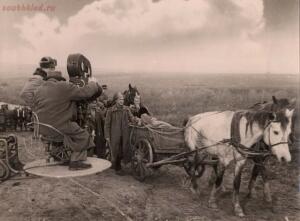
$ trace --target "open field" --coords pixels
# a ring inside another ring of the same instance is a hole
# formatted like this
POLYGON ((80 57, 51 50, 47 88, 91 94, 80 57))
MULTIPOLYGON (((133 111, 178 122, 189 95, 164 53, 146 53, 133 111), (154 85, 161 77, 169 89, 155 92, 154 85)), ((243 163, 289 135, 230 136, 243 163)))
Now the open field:
MULTIPOLYGON (((186 116, 208 111, 217 110, 235 110, 249 107, 255 103, 260 102, 265 100, 270 101, 272 95, 282 98, 291 98, 296 97, 299 92, 299 77, 295 75, 247 74, 239 75, 237 74, 233 75, 209 74, 203 75, 187 74, 178 76, 167 74, 156 74, 143 75, 135 74, 94 74, 100 83, 108 85, 108 93, 111 97, 114 92, 118 91, 122 92, 128 88, 128 84, 136 85, 142 96, 142 101, 157 118, 167 121, 176 125, 180 125, 186 116)), ((20 77, 18 78, 14 76, 7 78, 0 76, 0 101, 6 101, 12 103, 22 103, 18 95, 20 91, 27 79, 26 77, 20 77)))
MULTIPOLYGON (((299 220, 300 213, 299 194, 299 152, 292 152, 293 159, 291 163, 281 165, 272 159, 267 164, 272 172, 271 188, 273 193, 274 201, 273 206, 267 204, 263 201, 262 180, 258 180, 257 185, 258 199, 247 199, 246 197, 251 161, 246 165, 241 187, 241 198, 247 217, 242 219, 233 216, 231 202, 232 180, 232 167, 225 173, 225 184, 227 191, 220 194, 218 203, 220 210, 207 209, 207 202, 209 195, 208 176, 209 170, 201 180, 202 194, 198 196, 192 194, 183 169, 175 166, 165 166, 157 171, 142 184, 130 176, 130 168, 126 170, 129 175, 122 177, 116 176, 111 169, 97 175, 73 179, 57 179, 26 177, 28 178, 16 177, 0 184, 0 221, 34 220, 81 220, 154 220, 159 221, 172 220, 187 221, 234 220, 265 221, 269 220, 290 221, 299 220)), ((272 95, 291 98, 297 96, 299 89, 299 78, 295 75, 188 75, 177 77, 170 75, 108 75, 100 74, 96 76, 102 84, 107 84, 109 88, 108 92, 110 96, 116 91, 124 91, 130 83, 137 86, 142 95, 142 100, 156 117, 176 125, 181 125, 183 120, 186 116, 212 110, 233 110, 246 108, 257 102, 265 100, 270 100, 272 95)), ((21 103, 18 94, 27 78, 4 78, 0 75, 0 100, 12 103, 21 103)), ((43 155, 40 145, 31 145, 30 133, 18 133, 19 138, 21 161, 28 162, 43 155)))

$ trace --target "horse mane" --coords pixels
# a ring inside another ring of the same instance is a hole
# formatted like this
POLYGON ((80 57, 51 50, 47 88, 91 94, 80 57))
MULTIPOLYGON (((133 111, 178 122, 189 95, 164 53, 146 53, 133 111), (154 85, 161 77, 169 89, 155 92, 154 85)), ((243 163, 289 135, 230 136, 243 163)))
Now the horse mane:
POLYGON ((257 103, 250 107, 249 109, 254 110, 260 111, 258 110, 266 111, 270 111, 277 112, 287 108, 291 105, 289 100, 285 98, 281 98, 283 99, 276 99, 276 103, 272 102, 268 102, 266 101, 257 103))
POLYGON ((273 98, 272 96, 273 102, 266 102, 266 101, 258 103, 255 104, 248 109, 248 112, 245 113, 245 116, 248 122, 247 125, 247 129, 249 125, 251 130, 254 122, 258 123, 259 127, 264 128, 267 122, 267 121, 271 120, 273 114, 277 115, 276 116, 276 121, 280 122, 283 129, 287 129, 286 128, 289 122, 288 118, 285 115, 285 111, 291 104, 289 100, 289 99, 284 98, 280 99, 276 99, 274 95, 273 98))
POLYGON ((285 130, 286 129, 289 122, 289 119, 286 117, 285 112, 284 110, 283 110, 276 112, 276 117, 274 115, 274 112, 270 111, 262 110, 254 110, 249 109, 249 110, 243 112, 242 115, 246 118, 247 122, 246 126, 246 130, 248 130, 249 127, 252 132, 253 124, 256 123, 262 129, 266 127, 266 126, 270 120, 273 120, 280 123, 282 128, 285 130), (274 117, 276 118, 274 119, 273 119, 274 117))

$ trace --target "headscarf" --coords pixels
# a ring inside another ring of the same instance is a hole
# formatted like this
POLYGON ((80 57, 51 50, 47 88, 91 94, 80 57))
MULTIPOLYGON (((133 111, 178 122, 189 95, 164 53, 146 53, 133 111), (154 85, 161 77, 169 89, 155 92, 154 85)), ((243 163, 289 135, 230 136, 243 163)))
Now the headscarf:
POLYGON ((123 94, 120 92, 118 92, 113 95, 113 99, 112 101, 114 104, 117 100, 117 99, 121 97, 124 98, 123 94))

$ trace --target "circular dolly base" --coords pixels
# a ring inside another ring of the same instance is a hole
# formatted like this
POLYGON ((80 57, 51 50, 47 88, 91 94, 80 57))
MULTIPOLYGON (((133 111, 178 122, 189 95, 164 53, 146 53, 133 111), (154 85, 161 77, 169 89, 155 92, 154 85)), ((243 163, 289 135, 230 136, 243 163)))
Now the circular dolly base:
POLYGON ((96 158, 94 158, 88 157, 86 162, 91 163, 92 167, 88 169, 71 171, 68 166, 62 165, 55 162, 53 163, 47 163, 45 159, 42 159, 31 162, 25 165, 23 169, 27 173, 39 176, 45 177, 62 178, 73 177, 77 177, 91 175, 101 172, 107 169, 111 166, 111 163, 107 160, 96 158))

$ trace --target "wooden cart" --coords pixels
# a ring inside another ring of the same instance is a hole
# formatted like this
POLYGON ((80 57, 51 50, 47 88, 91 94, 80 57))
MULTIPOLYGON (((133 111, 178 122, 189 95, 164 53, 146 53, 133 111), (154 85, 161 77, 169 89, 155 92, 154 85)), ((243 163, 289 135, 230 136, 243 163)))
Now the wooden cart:
MULTIPOLYGON (((140 181, 144 181, 147 176, 153 173, 153 169, 159 168, 163 165, 170 164, 176 165, 183 166, 186 171, 189 175, 195 175, 191 173, 191 165, 195 164, 194 155, 202 151, 197 150, 193 151, 189 150, 185 144, 184 137, 184 129, 175 127, 156 127, 146 126, 142 127, 130 125, 130 142, 131 148, 133 152, 132 162, 132 168, 133 174, 136 179, 140 181)), ((207 158, 203 157, 200 163, 198 160, 197 165, 194 165, 194 169, 209 164, 213 164, 217 163, 217 160, 205 159, 207 158)))

